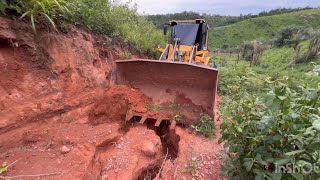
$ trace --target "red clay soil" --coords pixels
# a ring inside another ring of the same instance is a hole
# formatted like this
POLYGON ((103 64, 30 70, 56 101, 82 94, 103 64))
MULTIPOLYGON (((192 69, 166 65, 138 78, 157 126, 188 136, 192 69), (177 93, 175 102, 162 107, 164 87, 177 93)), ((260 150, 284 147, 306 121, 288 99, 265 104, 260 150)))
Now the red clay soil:
POLYGON ((115 61, 123 49, 121 45, 114 44, 107 47, 101 43, 101 39, 77 28, 71 26, 69 32, 52 34, 40 30, 38 36, 34 36, 30 25, 4 18, 0 18, 0 163, 8 162, 9 166, 7 171, 0 176, 22 179, 123 179, 219 179, 220 167, 222 160, 219 156, 219 152, 223 147, 217 143, 220 121, 215 120, 217 130, 216 138, 210 139, 194 133, 191 129, 178 125, 173 121, 161 123, 159 127, 155 127, 150 123, 140 124, 132 120, 128 122, 124 121, 128 109, 136 112, 166 115, 171 121, 173 116, 180 114, 187 125, 196 123, 199 115, 203 110, 191 104, 188 100, 181 97, 177 97, 177 103, 169 105, 162 104, 160 110, 151 108, 152 100, 143 94, 137 89, 122 85, 115 85, 113 81, 115 61), (191 174, 184 170, 190 160, 198 161, 195 173, 191 174))

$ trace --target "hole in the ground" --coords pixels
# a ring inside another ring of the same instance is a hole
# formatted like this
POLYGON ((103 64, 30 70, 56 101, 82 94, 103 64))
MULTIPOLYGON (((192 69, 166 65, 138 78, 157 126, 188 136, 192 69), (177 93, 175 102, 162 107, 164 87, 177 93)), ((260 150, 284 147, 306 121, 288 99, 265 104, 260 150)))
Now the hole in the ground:
POLYGON ((11 45, 8 39, 0 39, 0 48, 4 48, 11 47, 11 45))
POLYGON ((157 120, 153 119, 147 119, 145 123, 149 129, 150 129, 154 130, 161 140, 163 153, 164 157, 168 152, 167 158, 173 161, 178 157, 178 152, 179 148, 178 144, 180 140, 180 138, 175 132, 175 130, 170 130, 170 121, 162 121, 158 128, 153 125, 155 124, 157 120))
POLYGON ((119 130, 122 134, 126 134, 130 129, 132 127, 136 125, 140 121, 142 117, 138 116, 134 116, 131 120, 123 124, 122 126, 119 130))
MULTIPOLYGON (((165 156, 168 152, 167 159, 173 161, 178 157, 179 145, 180 137, 176 134, 174 129, 170 131, 170 121, 166 120, 163 120, 157 128, 155 125, 157 121, 156 119, 147 118, 143 125, 147 126, 149 130, 150 129, 154 130, 159 137, 160 137, 162 145, 163 156, 165 156)), ((121 128, 121 132, 126 133, 128 132, 130 128, 136 125, 138 125, 142 117, 138 116, 135 116, 121 128)))
MULTIPOLYGON (((166 120, 163 120, 157 128, 155 125, 157 121, 156 119, 147 118, 143 125, 150 129, 154 130, 156 134, 160 137, 162 145, 162 150, 163 150, 162 154, 164 158, 167 155, 166 159, 171 159, 169 160, 173 161, 178 157, 179 145, 180 137, 176 134, 174 129, 170 129, 170 121, 166 120)), ((161 166, 159 161, 151 166, 145 169, 140 173, 139 172, 138 180, 151 180, 155 178, 159 172, 161 166)), ((135 116, 121 128, 124 132, 128 132, 130 128, 136 125, 142 125, 138 122, 143 118, 139 116, 135 116)))
POLYGON ((160 165, 158 164, 154 164, 156 165, 151 166, 144 170, 142 172, 138 177, 138 180, 153 180, 157 175, 159 171, 160 167, 160 165))

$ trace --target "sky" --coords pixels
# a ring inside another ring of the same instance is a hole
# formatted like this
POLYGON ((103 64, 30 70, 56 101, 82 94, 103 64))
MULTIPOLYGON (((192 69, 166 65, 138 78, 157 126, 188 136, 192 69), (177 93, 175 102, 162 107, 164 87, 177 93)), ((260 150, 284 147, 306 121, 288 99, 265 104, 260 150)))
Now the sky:
POLYGON ((248 13, 256 14, 262 11, 269 11, 273 9, 286 7, 287 8, 293 8, 310 6, 311 7, 320 7, 320 0, 132 0, 132 2, 137 4, 139 13, 144 14, 160 14, 173 13, 185 11, 192 11, 200 13, 214 14, 227 15, 233 15, 237 16, 241 14, 250 14, 248 13))

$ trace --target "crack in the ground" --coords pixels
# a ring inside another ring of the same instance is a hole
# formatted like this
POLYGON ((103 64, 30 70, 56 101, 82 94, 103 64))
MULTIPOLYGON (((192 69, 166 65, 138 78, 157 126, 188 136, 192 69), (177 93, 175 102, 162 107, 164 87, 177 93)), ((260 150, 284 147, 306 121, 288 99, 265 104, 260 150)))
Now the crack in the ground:
MULTIPOLYGON (((154 131, 159 138, 160 136, 162 148, 162 157, 173 162, 178 157, 179 145, 180 138, 175 132, 175 128, 170 128, 170 121, 163 121, 158 127, 154 126, 156 120, 152 119, 147 119, 145 123, 143 124, 138 123, 140 119, 135 116, 132 120, 122 125, 122 127, 118 130, 121 132, 122 136, 118 136, 114 138, 103 141, 96 146, 95 153, 93 158, 88 168, 87 173, 85 177, 91 177, 89 178, 98 177, 102 180, 104 178, 103 173, 105 167, 101 163, 100 155, 108 152, 113 145, 118 143, 119 140, 123 137, 129 132, 132 127, 139 126, 144 126, 154 131)), ((155 178, 158 175, 162 176, 160 172, 161 170, 161 160, 154 160, 148 167, 138 170, 139 174, 137 177, 137 180, 147 180, 155 178)))

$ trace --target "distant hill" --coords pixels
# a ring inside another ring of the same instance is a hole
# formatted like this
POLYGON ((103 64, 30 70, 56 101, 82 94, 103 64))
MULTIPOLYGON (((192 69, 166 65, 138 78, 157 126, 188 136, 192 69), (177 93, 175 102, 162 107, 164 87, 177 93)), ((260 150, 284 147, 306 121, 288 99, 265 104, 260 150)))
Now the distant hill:
POLYGON ((209 46, 211 49, 216 48, 220 48, 228 46, 235 46, 240 44, 244 42, 244 41, 248 41, 261 38, 265 40, 269 40, 276 37, 280 29, 285 27, 292 26, 307 26, 315 28, 320 28, 320 9, 310 9, 288 13, 270 16, 258 17, 249 19, 229 25, 225 26, 215 27, 211 29, 210 34, 209 46))
POLYGON ((171 20, 177 20, 202 19, 206 19, 206 20, 210 27, 224 26, 227 25, 233 24, 244 20, 253 18, 258 17, 262 17, 275 15, 293 12, 300 11, 308 9, 313 9, 309 7, 305 7, 303 8, 282 8, 276 9, 269 11, 265 11, 261 12, 258 14, 242 14, 239 16, 226 16, 214 14, 204 14, 206 13, 200 14, 195 12, 189 11, 191 12, 185 11, 178 13, 164 14, 150 15, 146 15, 146 18, 152 22, 157 28, 162 29, 163 25, 167 23, 171 20))

